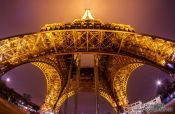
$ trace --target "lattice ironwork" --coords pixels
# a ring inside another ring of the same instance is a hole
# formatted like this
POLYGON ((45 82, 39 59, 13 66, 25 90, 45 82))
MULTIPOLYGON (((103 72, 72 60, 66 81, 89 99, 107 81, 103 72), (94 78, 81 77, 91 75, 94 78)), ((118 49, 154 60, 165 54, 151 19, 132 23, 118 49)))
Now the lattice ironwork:
MULTIPOLYGON (((69 69, 70 64, 69 60, 75 60, 72 66, 77 67, 77 63, 75 58, 77 54, 92 53, 90 54, 98 55, 99 59, 98 68, 96 67, 99 72, 103 72, 99 76, 99 94, 108 100, 113 107, 117 107, 115 106, 118 105, 123 107, 127 105, 127 95, 126 91, 128 78, 132 71, 143 64, 149 64, 159 68, 169 73, 175 73, 175 42, 167 40, 163 38, 157 36, 147 35, 136 33, 132 27, 128 25, 109 23, 103 23, 102 21, 94 19, 89 17, 90 18, 77 19, 72 22, 68 23, 64 23, 48 24, 43 27, 40 32, 15 36, 7 38, 0 40, 0 72, 2 75, 11 69, 17 66, 27 63, 31 62, 42 70, 47 80, 47 91, 48 93, 44 104, 42 110, 58 109, 67 98, 75 94, 77 90, 74 87, 76 83, 73 79, 69 80, 69 69), (67 86, 69 82, 71 86, 67 86)), ((94 81, 92 78, 91 82, 85 81, 83 82, 80 78, 80 85, 79 89, 81 90, 90 88, 94 91, 94 81)), ((70 76, 73 76, 73 69, 70 76)))
POLYGON ((110 54, 126 53, 132 55, 137 58, 154 63, 156 65, 172 72, 174 72, 174 68, 171 68, 170 65, 174 65, 175 54, 174 56, 175 51, 174 46, 175 46, 174 42, 165 40, 160 38, 146 35, 141 35, 136 33, 130 32, 125 32, 110 30, 94 30, 88 29, 86 30, 83 29, 79 30, 61 30, 37 33, 28 35, 24 35, 2 40, 0 42, 0 58, 1 68, 4 68, 8 64, 18 64, 22 62, 26 61, 30 58, 33 58, 39 56, 46 55, 51 53, 58 54, 63 54, 81 52, 103 53, 110 54))
POLYGON ((114 77, 113 83, 113 87, 116 93, 117 97, 119 101, 118 102, 119 106, 123 106, 124 107, 128 105, 127 92, 127 85, 128 79, 131 73, 137 68, 143 64, 140 63, 133 63, 135 64, 130 64, 122 68, 117 71, 114 77))
POLYGON ((44 74, 46 78, 47 84, 47 93, 45 99, 44 105, 41 107, 41 111, 42 110, 47 112, 52 111, 52 108, 56 102, 57 98, 59 95, 61 88, 61 81, 59 73, 55 70, 55 68, 47 64, 38 62, 32 62, 32 64, 36 66, 40 69, 41 69, 44 74))

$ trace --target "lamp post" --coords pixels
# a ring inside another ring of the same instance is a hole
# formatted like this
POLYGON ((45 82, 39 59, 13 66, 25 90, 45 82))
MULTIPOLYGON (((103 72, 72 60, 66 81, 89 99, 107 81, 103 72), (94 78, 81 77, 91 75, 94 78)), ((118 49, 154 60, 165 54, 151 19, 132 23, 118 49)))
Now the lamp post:
POLYGON ((5 79, 5 80, 8 84, 11 80, 9 77, 5 79))
POLYGON ((157 80, 156 83, 157 86, 161 86, 162 84, 163 83, 159 80, 157 80))

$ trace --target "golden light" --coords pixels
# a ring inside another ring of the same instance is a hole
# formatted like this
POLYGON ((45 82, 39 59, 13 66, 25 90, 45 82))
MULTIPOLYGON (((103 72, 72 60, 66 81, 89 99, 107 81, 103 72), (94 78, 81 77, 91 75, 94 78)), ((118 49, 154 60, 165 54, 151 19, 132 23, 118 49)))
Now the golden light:
POLYGON ((82 18, 82 19, 86 20, 84 19, 94 19, 90 11, 90 9, 86 9, 84 14, 82 18))

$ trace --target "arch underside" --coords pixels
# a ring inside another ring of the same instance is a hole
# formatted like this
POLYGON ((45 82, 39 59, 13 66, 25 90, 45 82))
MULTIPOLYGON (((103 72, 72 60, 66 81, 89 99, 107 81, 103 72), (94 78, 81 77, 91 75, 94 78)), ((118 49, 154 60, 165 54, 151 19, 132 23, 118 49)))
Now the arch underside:
MULTIPOLYGON (((115 95, 110 97, 110 93, 101 92, 101 96, 105 97, 110 103, 110 104, 114 106, 116 102, 115 99, 118 99, 118 105, 123 106, 127 106, 127 95, 126 90, 127 86, 127 82, 131 72, 143 64, 150 64, 162 69, 163 71, 174 73, 175 71, 174 64, 175 66, 175 43, 172 41, 168 41, 158 37, 147 35, 142 35, 137 33, 131 32, 118 31, 110 30, 96 30, 84 29, 82 30, 59 30, 23 35, 12 37, 6 39, 0 40, 0 69, 1 73, 5 72, 8 67, 13 66, 17 66, 24 63, 28 62, 32 62, 42 70, 46 77, 47 81, 47 94, 43 109, 51 110, 55 104, 56 101, 59 95, 61 91, 62 87, 64 87, 67 74, 63 74, 69 70, 65 65, 60 71, 60 66, 56 66, 63 63, 58 63, 57 64, 58 60, 54 61, 52 58, 52 61, 56 62, 56 65, 49 63, 50 65, 43 63, 35 61, 36 58, 51 56, 55 59, 59 56, 70 54, 81 53, 91 53, 100 55, 101 56, 106 55, 110 56, 106 63, 106 67, 107 69, 106 73, 108 81, 115 95)), ((66 96, 64 99, 68 96, 72 96, 75 92, 73 92, 66 96)), ((63 100, 58 103, 58 108, 64 100, 63 100)))
MULTIPOLYGON (((132 72, 136 69, 144 64, 145 64, 145 62, 132 57, 120 55, 116 55, 114 56, 109 56, 107 60, 108 62, 105 69, 107 74, 110 85, 113 91, 113 94, 117 100, 117 105, 124 107, 128 105, 127 92, 127 85, 128 79, 132 72)), ((105 65, 100 65, 103 66, 105 65)))
MULTIPOLYGON (((76 90, 73 90, 69 91, 62 95, 59 100, 56 106, 55 111, 58 112, 59 112, 60 109, 63 103, 72 96, 76 95, 77 94, 76 90)), ((103 90, 99 90, 98 95, 99 95, 106 99, 113 108, 116 108, 117 105, 114 99, 110 94, 103 90)), ((85 91, 88 92, 90 91, 85 91)))
MULTIPOLYGON (((53 55, 49 55, 47 56, 38 57, 31 59, 29 59, 27 63, 30 63, 39 68, 42 72, 43 73, 46 80, 46 92, 47 92, 42 106, 41 106, 40 110, 43 111, 47 112, 48 111, 52 111, 53 107, 57 100, 63 85, 64 85, 65 81, 65 78, 63 76, 63 72, 66 72, 66 67, 64 61, 65 63, 64 57, 60 56, 58 57, 53 55), (61 64, 61 68, 60 66, 61 64)), ((20 65, 14 65, 9 67, 11 68, 7 68, 3 74, 14 68, 24 64, 18 64, 20 65)), ((39 82, 38 83, 39 85, 39 82)))
POLYGON ((62 89, 65 84, 66 78, 65 76, 67 71, 67 67, 65 61, 65 57, 63 56, 47 55, 49 56, 44 56, 36 58, 30 60, 31 63, 36 66, 40 69, 41 69, 46 79, 47 83, 47 92, 44 103, 43 104, 40 109, 40 110, 44 112, 48 112, 52 111, 55 104, 56 104, 57 100, 58 99, 62 89))
POLYGON ((41 108, 42 111, 51 111, 52 109, 52 108, 56 102, 57 99, 60 93, 61 89, 61 80, 60 76, 58 72, 55 68, 45 63, 36 62, 32 62, 32 64, 36 66, 41 70, 42 70, 43 73, 46 79, 47 85, 47 91, 44 103, 41 108))
MULTIPOLYGON (((77 94, 76 91, 71 91, 69 92, 68 92, 62 96, 61 97, 56 107, 56 111, 58 111, 58 113, 63 103, 72 96, 76 95, 77 94)), ((99 95, 106 99, 113 108, 116 108, 116 104, 114 100, 110 95, 103 91, 99 91, 98 95, 99 95)))
POLYGON ((117 95, 119 101, 118 102, 119 106, 127 107, 126 106, 128 105, 127 92, 127 84, 129 77, 134 70, 143 65, 144 64, 138 63, 134 63, 136 64, 130 64, 124 67, 117 71, 114 77, 113 82, 113 87, 117 95))

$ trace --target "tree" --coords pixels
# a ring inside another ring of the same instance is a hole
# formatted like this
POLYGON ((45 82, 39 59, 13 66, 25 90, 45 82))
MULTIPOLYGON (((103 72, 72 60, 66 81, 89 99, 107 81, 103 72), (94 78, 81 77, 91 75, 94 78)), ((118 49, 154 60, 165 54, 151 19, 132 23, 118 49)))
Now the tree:
POLYGON ((29 94, 23 93, 23 95, 22 95, 24 99, 28 102, 32 101, 31 100, 31 95, 29 94))

